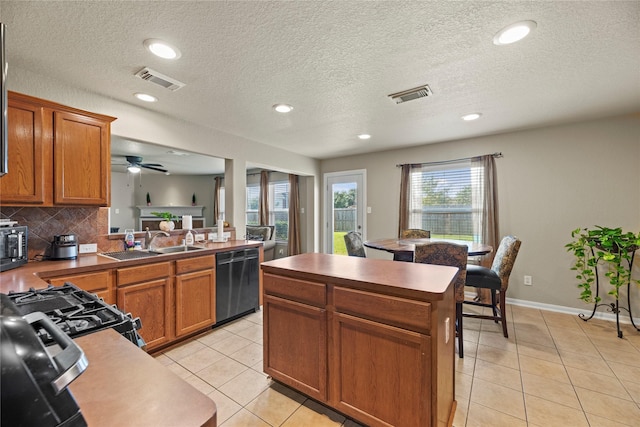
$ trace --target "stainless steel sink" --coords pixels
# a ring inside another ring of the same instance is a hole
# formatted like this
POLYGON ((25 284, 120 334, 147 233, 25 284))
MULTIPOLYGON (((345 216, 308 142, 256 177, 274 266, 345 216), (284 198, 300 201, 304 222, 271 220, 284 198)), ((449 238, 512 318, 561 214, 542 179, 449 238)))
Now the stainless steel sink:
POLYGON ((179 245, 181 246, 176 246, 157 248, 149 251, 150 253, 157 254, 166 254, 183 252, 203 250, 204 248, 193 246, 189 246, 179 245))
POLYGON ((99 255, 114 259, 121 260, 126 260, 137 259, 155 256, 159 255, 158 253, 143 251, 136 250, 134 251, 123 251, 100 253, 99 255))

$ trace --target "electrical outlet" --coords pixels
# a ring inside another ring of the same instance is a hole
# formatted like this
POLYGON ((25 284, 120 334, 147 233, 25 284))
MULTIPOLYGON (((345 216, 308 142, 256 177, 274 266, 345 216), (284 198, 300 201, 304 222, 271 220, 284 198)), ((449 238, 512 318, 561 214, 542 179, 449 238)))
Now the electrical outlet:
POLYGON ((79 247, 79 252, 80 254, 91 253, 96 253, 97 251, 97 245, 98 244, 95 243, 91 244, 80 244, 79 247))
POLYGON ((204 241, 205 239, 205 234, 203 233, 201 234, 195 234, 194 239, 197 241, 204 241))
POLYGON ((524 285, 531 286, 532 286, 532 276, 526 275, 524 277, 524 285))

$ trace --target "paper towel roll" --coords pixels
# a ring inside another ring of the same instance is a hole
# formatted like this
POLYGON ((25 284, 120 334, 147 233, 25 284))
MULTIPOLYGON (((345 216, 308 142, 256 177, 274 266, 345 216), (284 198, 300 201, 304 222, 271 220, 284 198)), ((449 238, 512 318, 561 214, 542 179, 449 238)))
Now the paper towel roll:
POLYGON ((193 228, 192 225, 192 215, 183 215, 182 218, 182 228, 185 229, 191 230, 193 228))
POLYGON ((224 228, 223 221, 222 219, 218 219, 217 226, 217 237, 219 241, 223 240, 224 234, 224 228))

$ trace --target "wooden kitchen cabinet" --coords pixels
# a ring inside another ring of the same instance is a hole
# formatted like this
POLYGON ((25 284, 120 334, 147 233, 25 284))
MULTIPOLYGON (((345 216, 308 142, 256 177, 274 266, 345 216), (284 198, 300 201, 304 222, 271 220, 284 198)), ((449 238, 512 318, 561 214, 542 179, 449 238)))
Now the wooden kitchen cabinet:
POLYGON ((102 299, 108 304, 116 304, 115 292, 114 291, 112 270, 102 270, 102 271, 80 274, 76 274, 46 279, 48 283, 54 286, 61 286, 66 282, 70 282, 80 288, 95 294, 102 299))
POLYGON ((267 374, 315 399, 327 401, 327 313, 326 309, 274 296, 268 293, 269 285, 278 280, 275 276, 264 275, 265 295, 263 300, 264 332, 264 369, 267 374))
POLYGON ((453 283, 457 268, 314 253, 307 253, 260 264, 264 274, 264 370, 271 377, 369 426, 450 426, 455 412, 454 371, 455 305, 453 283))
POLYGON ((333 320, 332 372, 340 372, 332 381, 332 404, 339 412, 360 411, 361 419, 373 424, 378 423, 398 426, 413 425, 428 426, 431 418, 431 402, 424 396, 431 396, 431 339, 424 327, 429 325, 429 303, 413 301, 338 287, 334 287, 334 298, 336 309, 333 320), (367 355, 367 363, 362 363, 362 354, 367 355), (407 323, 416 324, 416 328, 406 327, 407 323), (425 333, 416 332, 408 329, 422 329, 425 333), (382 366, 393 366, 393 369, 381 369, 382 366), (370 390, 366 394, 361 390, 370 390), (395 403, 402 402, 401 406, 395 403))
POLYGON ((9 94, 8 101, 7 117, 8 125, 8 173, 0 179, 0 203, 5 204, 13 203, 20 204, 36 204, 43 205, 45 201, 45 175, 52 176, 52 156, 50 144, 45 144, 43 140, 43 108, 33 100, 28 98, 23 99, 9 94))
POLYGON ((84 111, 14 92, 8 92, 8 173, 0 179, 0 204, 16 206, 30 205, 43 206, 108 206, 110 202, 110 124, 115 118, 84 111))
POLYGON ((138 331, 146 343, 147 352, 168 343, 174 338, 173 326, 174 322, 173 314, 172 284, 173 262, 168 261, 159 263, 147 264, 141 266, 122 268, 117 269, 116 274, 117 291, 116 289, 117 303, 119 309, 141 319, 142 328, 138 331))
POLYGON ((192 333, 213 325, 215 321, 215 309, 216 305, 215 298, 215 255, 206 256, 175 260, 175 305, 176 309, 175 316, 175 331, 177 337, 192 333))

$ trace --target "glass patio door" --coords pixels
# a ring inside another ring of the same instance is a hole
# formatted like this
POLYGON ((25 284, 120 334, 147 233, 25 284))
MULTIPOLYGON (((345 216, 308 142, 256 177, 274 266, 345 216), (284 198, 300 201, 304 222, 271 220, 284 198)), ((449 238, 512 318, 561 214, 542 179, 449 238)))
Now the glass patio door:
POLYGON ((364 186, 366 179, 366 170, 358 170, 324 174, 325 184, 325 239, 324 252, 332 254, 348 255, 344 241, 344 235, 350 231, 360 232, 364 240, 366 232, 365 220, 366 192, 364 186))

